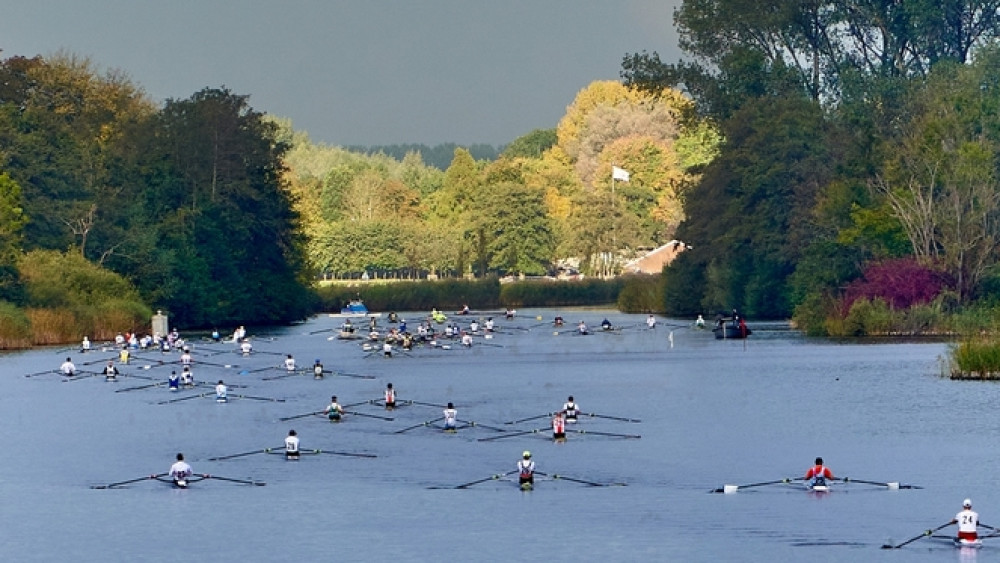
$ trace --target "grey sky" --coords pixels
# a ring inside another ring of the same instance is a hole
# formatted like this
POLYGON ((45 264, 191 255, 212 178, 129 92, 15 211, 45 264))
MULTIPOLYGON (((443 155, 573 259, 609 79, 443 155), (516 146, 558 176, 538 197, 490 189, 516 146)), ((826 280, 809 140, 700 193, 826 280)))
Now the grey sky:
POLYGON ((122 68, 158 102, 168 98, 185 98, 204 87, 227 86, 238 94, 248 94, 254 109, 293 119, 294 128, 308 131, 313 141, 338 144, 440 143, 444 142, 504 144, 534 129, 554 127, 578 91, 594 80, 618 79, 624 53, 655 50, 669 63, 680 58, 671 14, 681 0, 325 0, 0 0, 0 57, 46 55, 62 50, 89 57, 102 68, 122 68))

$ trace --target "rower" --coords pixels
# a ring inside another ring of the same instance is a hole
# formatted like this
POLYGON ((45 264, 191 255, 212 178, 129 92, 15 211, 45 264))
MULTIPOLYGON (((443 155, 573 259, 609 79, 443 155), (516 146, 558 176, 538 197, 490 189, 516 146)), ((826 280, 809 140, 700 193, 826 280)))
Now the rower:
POLYGON ((168 387, 170 391, 178 391, 180 384, 180 377, 177 375, 176 371, 172 371, 168 379, 168 387))
POLYGON ((830 468, 824 466, 824 462, 822 457, 816 457, 814 466, 807 471, 804 478, 811 487, 820 486, 825 486, 828 479, 833 481, 834 477, 830 468))
POLYGON ((194 382, 193 374, 191 371, 189 366, 184 366, 181 375, 181 384, 186 387, 194 387, 194 382))
POLYGON ((224 383, 223 380, 219 380, 215 388, 216 394, 216 401, 219 403, 223 403, 227 402, 227 387, 224 383))
POLYGON ((120 351, 119 356, 119 362, 123 364, 128 364, 130 359, 130 352, 127 346, 123 346, 120 351))
POLYGON ((327 415, 329 420, 333 422, 340 422, 343 412, 343 408, 338 403, 337 396, 332 396, 331 400, 331 404, 324 409, 323 413, 327 415))
POLYGON ((313 367, 314 379, 322 379, 324 375, 324 370, 323 366, 320 361, 320 359, 316 359, 313 367))
POLYGON ((84 335, 81 345, 81 353, 85 353, 90 351, 91 349, 91 343, 86 335, 85 337, 84 335))
POLYGON ((192 356, 188 350, 185 350, 180 357, 181 364, 183 365, 190 366, 192 363, 192 356))
POLYGON ((461 344, 467 348, 471 348, 472 344, 472 337, 470 334, 463 331, 461 339, 461 344))
POLYGON ((470 309, 468 305, 466 303, 463 307, 462 311, 458 314, 465 315, 471 314, 470 313, 470 309))
POLYGON ((581 320, 578 325, 577 330, 578 328, 578 333, 582 335, 586 335, 589 334, 589 330, 587 326, 584 321, 581 320))
POLYGON ((117 381, 117 376, 121 374, 115 365, 114 365, 113 361, 109 361, 106 367, 104 368, 103 373, 105 376, 105 380, 109 382, 117 381))
POLYGON ((518 461, 517 468, 519 475, 519 483, 523 488, 526 484, 533 485, 534 481, 533 477, 536 469, 535 464, 531 459, 531 452, 526 450, 522 455, 522 459, 518 461))
POLYGON ((553 439, 557 441, 565 441, 566 437, 565 430, 565 411, 560 411, 554 414, 552 421, 553 439))
POLYGON ((473 320, 470 324, 470 332, 474 333, 478 332, 479 328, 479 325, 477 321, 473 320))
POLYGON ((704 321, 703 315, 699 314, 697 319, 695 322, 696 327, 699 329, 704 329, 705 327, 705 319, 704 321))
POLYGON ((553 321, 553 325, 556 327, 560 327, 564 325, 564 319, 560 316, 556 316, 553 321))
POLYGON ((126 342, 124 337, 121 333, 117 333, 116 337, 115 338, 115 343, 117 346, 121 346, 125 344, 125 342, 126 342))
POLYGON ((384 395, 384 399, 385 407, 388 411, 394 409, 396 405, 395 392, 394 388, 392 383, 388 383, 384 395))
POLYGON ((217 343, 221 341, 221 336, 218 330, 217 329, 213 329, 211 336, 212 341, 217 343))
POLYGON ((295 360, 291 354, 287 354, 285 361, 284 359, 284 364, 286 371, 290 373, 295 372, 296 368, 295 360))
POLYGON ((166 353, 170 352, 171 349, 169 341, 166 339, 161 339, 159 343, 159 345, 161 353, 166 353))
POLYGON ((388 319, 390 323, 395 323, 399 321, 398 316, 396 312, 390 312, 388 316, 388 319))
POLYGON ((647 317, 646 321, 647 327, 650 329, 655 329, 657 321, 656 320, 655 315, 651 314, 647 317))
POLYGON ((60 369, 63 375, 70 377, 74 376, 76 373, 76 368, 72 361, 70 357, 67 357, 65 361, 61 364, 60 369))
POLYGON ((959 512, 949 524, 958 524, 958 528, 957 541, 975 542, 978 538, 977 527, 979 525, 978 514, 972 510, 972 501, 968 498, 963 501, 963 510, 959 512))
POLYGON ((493 332, 494 328, 494 322, 492 317, 488 317, 486 320, 485 325, 485 331, 488 332, 493 332))
POLYGON ((193 473, 191 466, 184 461, 184 457, 182 453, 178 453, 176 456, 176 461, 170 468, 168 475, 172 480, 175 486, 183 488, 187 486, 187 480, 193 473))
POLYGON ((287 460, 298 460, 300 456, 299 446, 300 442, 295 430, 290 430, 288 435, 285 439, 285 456, 287 460))
POLYGON ((508 320, 513 320, 516 314, 516 310, 515 309, 507 308, 505 312, 505 318, 508 320))
POLYGON ((387 340, 383 345, 383 353, 384 357, 389 358, 392 356, 392 346, 387 340))
POLYGON ((449 402, 446 409, 443 410, 444 422, 444 430, 447 432, 457 432, 457 411, 452 402, 449 402))
POLYGON ((240 345, 241 351, 243 356, 249 356, 252 352, 252 345, 249 339, 244 339, 240 345))
POLYGON ((575 423, 577 420, 579 409, 578 405, 575 402, 573 396, 569 396, 567 402, 563 406, 561 410, 565 415, 566 421, 575 423))
POLYGON ((612 329, 612 325, 610 321, 606 318, 602 320, 601 326, 603 330, 607 331, 612 329))

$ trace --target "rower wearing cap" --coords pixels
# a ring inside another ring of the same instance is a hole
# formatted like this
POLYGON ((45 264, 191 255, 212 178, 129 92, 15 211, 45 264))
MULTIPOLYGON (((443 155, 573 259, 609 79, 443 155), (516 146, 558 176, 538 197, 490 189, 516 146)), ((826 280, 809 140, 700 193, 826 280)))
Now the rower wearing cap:
POLYGON ((443 410, 444 422, 444 431, 456 432, 457 428, 457 411, 452 402, 449 402, 446 409, 443 410))
POLYGON ((979 524, 978 513, 972 510, 972 501, 968 498, 963 501, 963 510, 957 514, 949 524, 958 524, 958 533, 957 538, 959 541, 964 540, 969 542, 973 542, 978 539, 977 528, 979 524))
POLYGON ((327 415, 330 421, 339 422, 343 414, 343 409, 338 402, 337 396, 331 396, 331 404, 326 407, 323 412, 327 415))
POLYGON ((815 460, 814 466, 807 471, 804 478, 810 486, 825 486, 828 479, 833 481, 834 477, 831 470, 825 466, 822 457, 817 457, 815 460))
POLYGON ((186 481, 193 473, 191 466, 184 461, 184 457, 182 453, 178 453, 176 456, 176 461, 170 468, 168 475, 176 486, 182 487, 186 486, 186 481))
POLYGON ((522 485, 529 484, 533 485, 534 480, 535 464, 531 459, 531 452, 526 450, 522 455, 522 459, 517 462, 517 468, 519 475, 519 484, 522 485))
POLYGON ((579 407, 575 402, 573 396, 569 396, 567 402, 563 406, 561 410, 565 414, 565 418, 567 422, 577 422, 577 419, 579 411, 579 407))
POLYGON ((299 459, 300 455, 299 445, 300 441, 295 430, 290 430, 288 435, 285 439, 285 455, 287 460, 295 460, 299 459))
POLYGON ((320 359, 316 359, 313 367, 314 379, 323 379, 324 369, 320 359))

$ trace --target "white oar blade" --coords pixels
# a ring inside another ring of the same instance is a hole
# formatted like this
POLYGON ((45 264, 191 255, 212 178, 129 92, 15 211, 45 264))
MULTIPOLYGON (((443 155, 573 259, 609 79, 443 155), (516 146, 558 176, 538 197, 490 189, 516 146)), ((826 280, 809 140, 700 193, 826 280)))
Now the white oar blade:
POLYGON ((897 482, 891 482, 887 483, 887 488, 890 490, 897 490, 900 488, 900 484, 897 482))
POLYGON ((739 486, 737 485, 730 485, 728 484, 723 486, 723 493, 726 494, 730 494, 735 493, 739 490, 739 486))

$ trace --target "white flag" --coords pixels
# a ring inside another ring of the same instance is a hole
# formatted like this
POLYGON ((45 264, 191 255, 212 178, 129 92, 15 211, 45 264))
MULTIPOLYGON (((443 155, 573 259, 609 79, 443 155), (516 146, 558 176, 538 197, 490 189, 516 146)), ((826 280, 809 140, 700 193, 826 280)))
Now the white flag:
POLYGON ((629 180, 629 172, 622 168, 613 165, 612 178, 614 180, 618 180, 628 182, 629 180))

